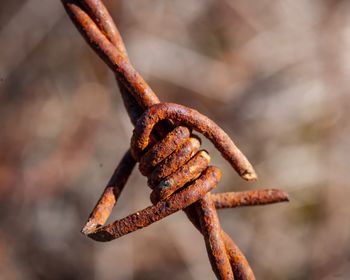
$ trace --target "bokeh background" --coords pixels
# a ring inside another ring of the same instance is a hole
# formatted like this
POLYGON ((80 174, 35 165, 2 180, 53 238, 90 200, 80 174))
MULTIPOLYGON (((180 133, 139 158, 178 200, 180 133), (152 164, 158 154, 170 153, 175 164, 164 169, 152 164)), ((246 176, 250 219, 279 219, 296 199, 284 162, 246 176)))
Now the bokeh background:
MULTIPOLYGON (((289 192, 291 203, 261 207, 223 210, 219 215, 224 228, 238 244, 249 260, 258 279, 350 279, 350 190, 349 186, 350 112, 349 80, 350 64, 350 2, 345 0, 258 0, 138 0, 105 1, 123 34, 132 62, 163 100, 180 103, 195 108, 213 119, 228 132, 255 165, 260 180, 253 184, 243 182, 219 155, 210 143, 204 142, 212 157, 212 162, 221 168, 224 174, 218 190, 222 191, 277 187, 289 192)), ((139 231, 109 243, 96 243, 80 234, 80 230, 120 158, 128 147, 132 129, 120 97, 113 75, 85 43, 67 16, 58 0, 13 0, 0 3, 0 280, 27 279, 100 279, 214 279, 206 253, 203 239, 181 212, 139 231)), ((119 218, 150 204, 146 180, 135 170, 112 217, 119 218)))

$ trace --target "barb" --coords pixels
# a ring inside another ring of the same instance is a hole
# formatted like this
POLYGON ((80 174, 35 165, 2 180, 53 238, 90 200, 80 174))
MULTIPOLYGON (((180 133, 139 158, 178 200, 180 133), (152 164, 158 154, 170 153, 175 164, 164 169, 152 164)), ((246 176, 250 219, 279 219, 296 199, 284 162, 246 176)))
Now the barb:
POLYGON ((117 28, 106 8, 100 0, 62 0, 65 9, 87 42, 115 74, 126 109, 135 128, 131 143, 131 150, 126 153, 114 173, 82 231, 86 235, 98 241, 109 241, 147 226, 183 208, 193 225, 203 234, 212 268, 218 279, 256 279, 246 259, 237 246, 221 228, 216 209, 268 204, 289 200, 287 194, 277 190, 266 190, 219 194, 210 194, 210 190, 216 188, 221 176, 220 170, 209 165, 210 157, 204 150, 200 151, 200 139, 191 133, 191 129, 198 131, 211 140, 242 178, 251 181, 257 178, 255 171, 250 163, 225 132, 212 121, 195 110, 171 103, 161 103, 156 95, 130 63, 123 41, 117 28), (148 177, 148 185, 152 188, 151 199, 153 205, 108 225, 104 225, 119 197, 137 161, 139 161, 139 168, 142 174, 148 177))
POLYGON ((247 206, 254 206, 270 204, 284 202, 288 202, 289 198, 288 194, 278 189, 263 189, 261 190, 254 190, 242 192, 233 192, 213 194, 211 197, 217 209, 229 208, 233 208, 247 206))
POLYGON ((252 166, 244 155, 236 146, 227 134, 217 125, 211 120, 197 111, 177 104, 169 103, 160 103, 149 108, 139 119, 135 128, 131 143, 131 150, 134 158, 138 159, 144 150, 150 143, 150 135, 153 128, 159 121, 166 119, 170 119, 178 123, 192 128, 201 133, 209 139, 238 173, 243 179, 250 181, 256 180, 257 176, 252 166))
POLYGON ((111 178, 99 200, 96 205, 87 222, 83 228, 81 232, 87 235, 92 232, 97 228, 105 224, 110 214, 126 184, 127 181, 136 163, 136 162, 131 155, 130 151, 127 151, 115 170, 111 178))
POLYGON ((220 178, 220 171, 214 167, 209 167, 195 183, 189 187, 175 194, 165 201, 161 201, 154 205, 137 212, 108 225, 101 227, 96 226, 85 232, 88 236, 98 241, 109 241, 120 237, 129 233, 145 227, 164 218, 165 217, 178 211, 179 210, 187 207, 198 200, 215 187, 220 178))

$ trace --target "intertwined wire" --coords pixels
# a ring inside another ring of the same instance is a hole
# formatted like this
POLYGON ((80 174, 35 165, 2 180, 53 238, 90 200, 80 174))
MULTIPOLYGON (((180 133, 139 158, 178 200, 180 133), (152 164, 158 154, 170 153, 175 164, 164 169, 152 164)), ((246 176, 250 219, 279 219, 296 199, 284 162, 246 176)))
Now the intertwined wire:
POLYGON ((210 155, 204 150, 200 150, 200 138, 191 132, 195 130, 211 140, 216 147, 242 178, 249 181, 256 180, 257 177, 253 168, 247 159, 223 130, 207 117, 194 110, 177 104, 161 103, 156 95, 131 64, 121 37, 115 24, 101 0, 62 0, 67 12, 87 42, 104 61, 115 74, 124 103, 131 120, 135 126, 130 149, 124 155, 82 231, 86 235, 97 241, 109 241, 149 225, 179 210, 184 210, 191 222, 203 234, 212 268, 218 279, 256 279, 246 259, 232 239, 222 230, 216 209, 266 204, 287 201, 287 194, 277 189, 269 189, 241 192, 211 194, 210 191, 216 187, 221 177, 220 169, 209 165, 210 155), (118 199, 137 161, 142 174, 148 177, 148 184, 152 188, 151 199, 153 205, 107 225, 105 223, 118 199))

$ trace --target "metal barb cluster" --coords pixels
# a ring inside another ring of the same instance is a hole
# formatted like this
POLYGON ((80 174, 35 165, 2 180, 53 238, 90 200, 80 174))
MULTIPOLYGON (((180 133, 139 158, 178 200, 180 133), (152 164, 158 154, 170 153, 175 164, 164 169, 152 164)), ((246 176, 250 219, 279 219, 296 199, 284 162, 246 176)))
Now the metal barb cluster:
POLYGON ((209 192, 218 185, 221 175, 219 168, 209 166, 210 156, 205 150, 200 150, 200 138, 193 134, 192 130, 199 132, 210 140, 243 179, 249 181, 256 180, 257 176, 250 163, 225 132, 211 120, 194 110, 177 104, 161 103, 156 95, 130 63, 124 44, 114 22, 101 0, 62 0, 65 9, 87 42, 104 61, 115 74, 126 109, 135 128, 131 141, 131 148, 124 155, 82 231, 87 236, 97 241, 110 241, 147 226, 179 210, 184 210, 190 221, 203 235, 212 268, 218 279, 234 279, 239 280, 256 279, 246 259, 232 239, 222 230, 217 213, 217 209, 259 205, 288 201, 288 194, 276 189, 271 189, 213 194, 209 192), (119 197, 137 161, 142 174, 148 177, 148 185, 152 188, 151 199, 153 205, 110 224, 104 225, 119 197))

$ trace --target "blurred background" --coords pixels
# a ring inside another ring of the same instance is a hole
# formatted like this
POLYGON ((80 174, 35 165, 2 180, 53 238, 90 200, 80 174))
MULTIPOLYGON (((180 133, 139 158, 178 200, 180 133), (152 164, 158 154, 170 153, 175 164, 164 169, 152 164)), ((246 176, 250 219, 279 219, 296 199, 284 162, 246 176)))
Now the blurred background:
MULTIPOLYGON (((223 177, 217 191, 242 190, 271 187, 281 188, 290 194, 291 202, 261 207, 222 210, 219 215, 224 228, 245 253, 259 279, 350 279, 350 192, 348 175, 350 148, 350 103, 348 74, 350 70, 350 2, 338 0, 259 0, 144 0, 110 1, 106 2, 125 40, 131 60, 162 100, 180 103, 194 108, 209 116, 228 132, 256 167, 260 180, 253 184, 242 181, 207 141, 204 146, 210 151, 213 163, 222 169, 223 177)), ((214 279, 207 256, 203 240, 181 211, 149 227, 109 243, 96 243, 80 234, 81 228, 118 162, 129 145, 132 129, 112 74, 82 39, 64 11, 60 1, 38 0, 13 0, 0 3, 0 280, 29 279, 214 279)), ((149 189, 136 168, 112 216, 114 220, 149 205, 149 189)))

